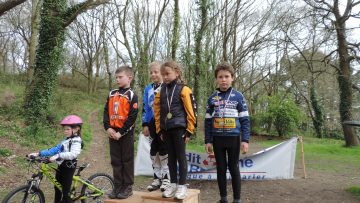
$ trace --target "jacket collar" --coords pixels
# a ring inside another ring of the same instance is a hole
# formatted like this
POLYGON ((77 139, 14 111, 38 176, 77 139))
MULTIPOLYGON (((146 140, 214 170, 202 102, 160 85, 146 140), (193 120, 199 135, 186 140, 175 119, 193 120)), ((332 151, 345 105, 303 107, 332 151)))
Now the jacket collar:
POLYGON ((230 87, 225 91, 220 90, 220 88, 215 89, 219 92, 217 93, 227 93, 231 91, 232 89, 232 87, 230 87))

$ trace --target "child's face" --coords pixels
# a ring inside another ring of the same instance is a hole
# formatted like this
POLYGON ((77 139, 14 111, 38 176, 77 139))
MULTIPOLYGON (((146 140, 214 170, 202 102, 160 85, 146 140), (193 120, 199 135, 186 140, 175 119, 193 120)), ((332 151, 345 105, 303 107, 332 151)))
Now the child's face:
POLYGON ((116 84, 121 88, 125 88, 130 87, 131 79, 132 81, 132 76, 130 76, 124 71, 122 72, 116 73, 115 78, 116 76, 116 84))
POLYGON ((150 69, 150 77, 152 82, 155 83, 160 83, 162 82, 162 78, 160 70, 160 66, 154 65, 156 66, 152 66, 150 69))
POLYGON ((230 87, 231 87, 232 83, 234 79, 229 71, 221 70, 217 73, 216 81, 220 89, 220 90, 225 91, 230 87))
POLYGON ((73 129, 69 126, 65 126, 63 127, 64 131, 64 135, 67 137, 69 137, 73 135, 73 129))
POLYGON ((73 128, 69 126, 65 126, 63 127, 64 131, 64 134, 66 137, 70 137, 75 134, 78 134, 80 128, 78 127, 73 128))
POLYGON ((165 66, 163 70, 162 69, 161 73, 163 80, 164 83, 168 84, 179 77, 179 73, 173 69, 169 67, 165 66))

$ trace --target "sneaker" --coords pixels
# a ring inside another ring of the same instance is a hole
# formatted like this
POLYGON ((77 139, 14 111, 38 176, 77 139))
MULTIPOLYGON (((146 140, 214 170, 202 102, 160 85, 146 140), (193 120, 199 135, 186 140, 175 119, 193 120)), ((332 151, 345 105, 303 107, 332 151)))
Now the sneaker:
POLYGON ((115 185, 112 191, 108 196, 110 199, 116 199, 118 194, 122 191, 123 187, 124 186, 118 185, 115 184, 115 185))
POLYGON ((132 186, 133 185, 127 185, 129 186, 125 186, 124 189, 124 190, 117 194, 116 198, 119 199, 126 199, 132 195, 133 195, 132 186))
POLYGON ((161 183, 160 179, 154 179, 152 183, 148 186, 147 185, 147 190, 151 192, 152 191, 154 191, 158 189, 162 186, 161 183))
POLYGON ((178 185, 177 190, 175 194, 175 198, 181 200, 185 199, 187 195, 187 186, 185 185, 178 185))
POLYGON ((164 179, 163 178, 162 183, 160 187, 160 188, 162 192, 166 190, 166 188, 170 187, 170 183, 171 184, 169 179, 164 179))
POLYGON ((169 187, 166 188, 162 195, 164 198, 170 198, 174 197, 175 194, 177 190, 177 186, 176 183, 171 183, 169 187))

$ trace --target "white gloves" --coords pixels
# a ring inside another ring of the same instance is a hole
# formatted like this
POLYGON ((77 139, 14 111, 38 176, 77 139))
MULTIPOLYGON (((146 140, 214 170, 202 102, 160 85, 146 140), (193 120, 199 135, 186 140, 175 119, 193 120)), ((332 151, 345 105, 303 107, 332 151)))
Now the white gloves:
POLYGON ((49 159, 50 162, 54 162, 59 158, 60 158, 59 154, 55 154, 57 155, 54 155, 51 157, 49 159))
POLYGON ((28 154, 28 157, 38 157, 39 156, 39 152, 36 152, 28 154))

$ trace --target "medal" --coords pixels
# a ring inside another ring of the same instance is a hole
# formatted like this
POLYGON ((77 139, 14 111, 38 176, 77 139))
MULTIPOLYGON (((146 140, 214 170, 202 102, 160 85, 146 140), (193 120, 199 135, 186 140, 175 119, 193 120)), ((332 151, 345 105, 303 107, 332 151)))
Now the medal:
POLYGON ((168 90, 166 85, 166 96, 168 108, 168 113, 166 117, 168 118, 166 119, 171 119, 172 117, 171 109, 171 105, 173 98, 174 92, 176 87, 176 83, 175 86, 174 85, 173 90, 171 95, 170 102, 168 96, 168 90))
MULTIPOLYGON (((218 91, 217 93, 217 97, 219 108, 218 112, 218 116, 223 120, 218 123, 219 126, 224 127, 225 123, 224 116, 228 116, 224 113, 226 113, 226 110, 227 106, 226 106, 229 101, 230 95, 231 97, 232 91, 233 90, 232 88, 229 94, 227 99, 222 101, 224 101, 224 106, 221 108, 219 93, 218 91)), ((224 99, 225 99, 226 94, 225 92, 224 99)))

